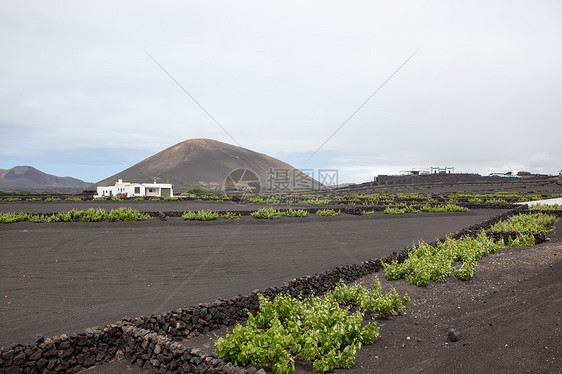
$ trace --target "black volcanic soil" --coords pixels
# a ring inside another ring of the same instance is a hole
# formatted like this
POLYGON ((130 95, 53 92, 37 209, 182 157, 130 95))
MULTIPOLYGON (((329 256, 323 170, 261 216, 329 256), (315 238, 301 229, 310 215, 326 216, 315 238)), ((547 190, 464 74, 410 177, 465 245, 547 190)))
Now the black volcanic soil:
MULTIPOLYGON (((521 247, 505 249, 492 256, 479 260, 476 276, 470 281, 464 282, 452 277, 443 285, 433 283, 425 288, 416 287, 403 280, 383 283, 396 288, 402 294, 407 291, 413 302, 405 315, 380 321, 381 336, 373 346, 364 347, 358 356, 355 367, 349 371, 336 371, 343 373, 534 373, 561 373, 562 368, 562 225, 559 221, 557 232, 550 235, 552 241, 532 248, 521 247), (455 342, 448 341, 448 332, 452 328, 460 334, 460 340, 455 342)), ((362 280, 368 285, 372 284, 372 276, 362 280)), ((384 279, 382 272, 378 279, 384 279)))
MULTIPOLYGON (((358 281, 367 287, 372 287, 373 277, 378 277, 386 292, 393 286, 402 295, 406 292, 410 295, 412 302, 405 314, 387 319, 379 319, 380 337, 373 345, 363 347, 357 357, 355 366, 349 370, 340 369, 333 372, 342 374, 369 373, 562 373, 562 223, 558 222, 557 231, 549 235, 552 241, 531 248, 521 247, 504 249, 493 255, 479 261, 476 275, 472 280, 464 282, 452 277, 444 284, 431 283, 426 287, 416 287, 404 280, 389 282, 385 280, 383 271, 366 277, 358 281), (454 329, 460 339, 455 342, 448 340, 448 331, 454 329)), ((191 347, 197 347, 208 353, 212 352, 215 336, 224 336, 227 331, 223 330, 184 342, 191 347)), ((296 373, 315 373, 310 363, 297 363, 296 373)))
POLYGON ((498 210, 475 210, 467 213, 429 214, 389 216, 378 212, 371 216, 342 215, 338 217, 281 218, 275 221, 259 220, 248 217, 235 221, 192 222, 174 218, 164 222, 156 219, 146 222, 59 223, 43 224, 25 222, 0 225, 0 283, 1 287, 0 316, 0 345, 30 342, 36 334, 50 336, 82 331, 86 328, 112 323, 127 315, 131 317, 168 311, 202 302, 211 302, 220 297, 226 298, 280 284, 292 278, 320 272, 332 267, 381 257, 410 245, 421 239, 430 241, 502 213, 498 210))

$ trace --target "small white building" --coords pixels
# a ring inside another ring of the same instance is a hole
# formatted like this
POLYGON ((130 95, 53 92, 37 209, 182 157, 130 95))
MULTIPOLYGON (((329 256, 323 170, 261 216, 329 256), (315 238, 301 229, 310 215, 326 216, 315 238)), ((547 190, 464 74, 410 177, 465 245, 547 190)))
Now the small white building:
POLYGON ((400 175, 406 176, 417 175, 441 174, 454 174, 454 167, 431 167, 429 168, 415 168, 410 170, 406 170, 400 171, 400 175))
POLYGON ((454 174, 454 167, 430 167, 430 174, 454 174))
POLYGON ((159 183, 137 183, 125 182, 121 179, 119 179, 114 186, 101 186, 97 187, 97 195, 93 197, 108 197, 112 196, 125 197, 142 197, 146 196, 151 197, 173 197, 173 189, 171 184, 159 183))

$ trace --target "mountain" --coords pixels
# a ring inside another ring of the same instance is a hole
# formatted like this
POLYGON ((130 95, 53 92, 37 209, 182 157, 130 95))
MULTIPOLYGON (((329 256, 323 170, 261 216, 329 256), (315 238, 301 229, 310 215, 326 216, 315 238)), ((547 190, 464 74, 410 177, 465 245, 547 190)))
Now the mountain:
POLYGON ((0 190, 16 191, 21 190, 40 191, 47 190, 51 191, 62 190, 68 191, 82 189, 90 184, 81 180, 69 177, 60 177, 45 173, 37 169, 30 166, 17 166, 7 170, 0 169, 0 190))
POLYGON ((170 147, 146 159, 123 171, 97 183, 98 186, 113 185, 119 179, 129 182, 148 182, 171 183, 176 192, 198 187, 211 191, 222 191, 225 183, 229 191, 248 189, 263 191, 288 188, 296 190, 293 183, 296 181, 299 190, 310 190, 316 182, 290 165, 272 157, 237 146, 209 139, 190 139, 170 147))

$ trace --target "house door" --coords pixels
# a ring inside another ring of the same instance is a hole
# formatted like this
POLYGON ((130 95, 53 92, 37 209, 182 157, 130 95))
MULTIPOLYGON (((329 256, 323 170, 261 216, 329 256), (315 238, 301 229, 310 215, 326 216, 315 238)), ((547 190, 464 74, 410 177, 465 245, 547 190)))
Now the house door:
POLYGON ((171 195, 171 189, 169 188, 161 188, 161 196, 166 197, 170 197, 171 195))

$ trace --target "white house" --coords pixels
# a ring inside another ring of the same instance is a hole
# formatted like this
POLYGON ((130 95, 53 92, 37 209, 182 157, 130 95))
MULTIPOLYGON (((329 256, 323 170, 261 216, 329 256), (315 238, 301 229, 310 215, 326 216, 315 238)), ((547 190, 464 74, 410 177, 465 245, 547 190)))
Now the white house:
POLYGON ((454 174, 454 167, 430 167, 430 174, 454 174))
POLYGON ((418 175, 441 174, 454 174, 454 167, 429 167, 431 168, 426 168, 424 169, 420 168, 416 168, 409 170, 400 171, 400 175, 406 175, 404 176, 413 175, 418 175))
POLYGON ((107 197, 111 196, 130 197, 144 196, 163 197, 173 197, 173 189, 171 184, 157 183, 137 183, 125 182, 121 179, 119 179, 114 186, 101 186, 97 187, 97 195, 94 197, 107 197))

